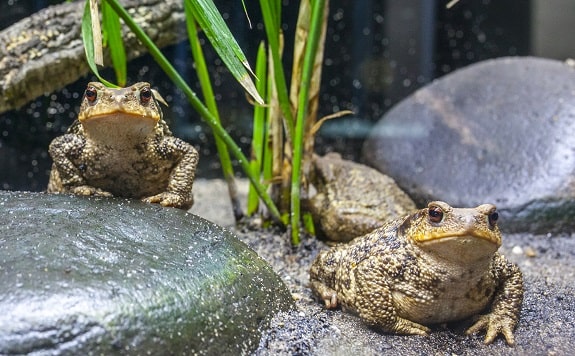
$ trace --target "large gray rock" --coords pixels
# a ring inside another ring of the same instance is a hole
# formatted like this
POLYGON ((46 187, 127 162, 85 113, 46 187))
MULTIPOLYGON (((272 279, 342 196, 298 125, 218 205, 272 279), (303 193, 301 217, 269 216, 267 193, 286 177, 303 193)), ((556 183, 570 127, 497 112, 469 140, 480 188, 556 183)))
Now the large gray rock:
POLYGON ((523 58, 507 58, 485 61, 454 72, 421 89, 400 103, 383 117, 371 133, 363 148, 363 158, 366 163, 389 175, 421 205, 428 200, 443 200, 454 206, 474 206, 487 202, 496 204, 502 216, 501 225, 504 230, 539 232, 575 230, 575 116, 575 69, 559 61, 527 57, 523 58))
POLYGON ((194 215, 179 210, 125 200, 86 198, 30 193, 0 192, 0 325, 0 354, 204 354, 245 353, 255 349, 273 314, 292 308, 293 300, 285 285, 266 263, 228 231, 194 215))

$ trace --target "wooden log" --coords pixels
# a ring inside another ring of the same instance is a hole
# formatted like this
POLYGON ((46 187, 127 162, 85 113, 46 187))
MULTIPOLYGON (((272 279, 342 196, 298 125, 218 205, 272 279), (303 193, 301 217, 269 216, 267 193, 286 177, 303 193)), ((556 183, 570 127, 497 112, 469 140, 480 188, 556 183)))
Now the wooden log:
MULTIPOLYGON (((29 101, 45 93, 51 92, 73 82, 87 73, 89 69, 86 61, 81 34, 81 20, 85 1, 69 2, 48 7, 16 23, 0 32, 0 113, 20 107, 29 101)), ((185 38, 186 34, 182 0, 123 0, 122 4, 157 45, 161 47, 175 43, 185 38)), ((126 27, 124 36, 127 55, 131 59, 145 54, 146 50, 129 31, 126 27)))

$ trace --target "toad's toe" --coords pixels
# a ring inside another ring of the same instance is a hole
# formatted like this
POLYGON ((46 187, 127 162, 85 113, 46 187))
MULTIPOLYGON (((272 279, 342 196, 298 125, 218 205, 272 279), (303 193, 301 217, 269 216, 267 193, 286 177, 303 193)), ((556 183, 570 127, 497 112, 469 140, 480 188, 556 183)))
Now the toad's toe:
POLYGON ((185 198, 178 194, 170 192, 164 192, 159 194, 142 199, 145 203, 156 203, 166 207, 173 207, 183 209, 187 209, 191 206, 191 202, 187 201, 185 198))
POLYGON ((482 330, 486 330, 486 335, 484 341, 485 344, 491 344, 499 334, 503 335, 506 341, 509 346, 514 346, 515 344, 513 333, 515 322, 507 317, 491 314, 481 316, 477 322, 467 329, 466 334, 469 335, 478 332, 482 330))

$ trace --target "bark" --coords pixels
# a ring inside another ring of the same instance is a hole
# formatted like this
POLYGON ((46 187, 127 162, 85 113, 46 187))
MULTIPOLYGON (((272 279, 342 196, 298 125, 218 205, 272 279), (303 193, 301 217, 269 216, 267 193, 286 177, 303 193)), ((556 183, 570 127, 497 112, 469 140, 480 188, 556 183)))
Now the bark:
MULTIPOLYGON (((81 35, 81 20, 85 1, 69 2, 46 8, 16 23, 0 32, 0 113, 20 107, 29 101, 45 93, 51 92, 75 81, 90 71, 86 62, 81 35)), ((186 37, 185 19, 181 0, 122 0, 122 4, 157 45, 161 47, 178 42, 186 37)), ((128 58, 134 58, 144 54, 146 50, 131 33, 125 32, 124 38, 128 58)))

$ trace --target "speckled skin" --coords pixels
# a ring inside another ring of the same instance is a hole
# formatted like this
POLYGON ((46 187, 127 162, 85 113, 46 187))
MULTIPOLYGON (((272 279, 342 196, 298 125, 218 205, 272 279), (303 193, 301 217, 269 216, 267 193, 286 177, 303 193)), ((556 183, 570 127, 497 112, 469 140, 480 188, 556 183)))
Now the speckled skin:
POLYGON ((501 332, 509 345, 514 345, 513 331, 518 321, 523 297, 523 287, 522 274, 516 265, 509 262, 497 251, 501 243, 501 235, 496 224, 497 216, 495 206, 488 203, 472 209, 453 208, 443 202, 431 202, 429 206, 408 216, 389 223, 382 227, 345 245, 340 245, 320 253, 309 270, 312 291, 323 300, 327 308, 334 308, 341 304, 344 308, 356 313, 369 324, 390 333, 427 335, 430 330, 426 325, 465 319, 486 311, 467 331, 467 335, 486 329, 485 344, 491 343, 501 332))
POLYGON ((173 137, 167 125, 162 119, 162 115, 157 100, 164 100, 151 89, 149 84, 144 82, 137 83, 127 88, 117 89, 108 88, 97 82, 90 82, 85 92, 78 117, 65 134, 54 139, 50 144, 49 152, 54 162, 52 168, 47 191, 51 193, 71 193, 79 195, 115 196, 141 199, 146 202, 185 209, 193 204, 192 187, 199 156, 194 147, 180 139, 173 137))
POLYGON ((315 224, 328 240, 344 242, 372 231, 387 222, 402 216, 416 209, 414 202, 399 188, 393 179, 367 166, 347 160, 343 160, 339 154, 330 153, 322 157, 314 156, 312 182, 316 188, 317 192, 309 201, 307 206, 312 215, 315 224))

